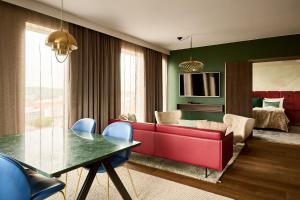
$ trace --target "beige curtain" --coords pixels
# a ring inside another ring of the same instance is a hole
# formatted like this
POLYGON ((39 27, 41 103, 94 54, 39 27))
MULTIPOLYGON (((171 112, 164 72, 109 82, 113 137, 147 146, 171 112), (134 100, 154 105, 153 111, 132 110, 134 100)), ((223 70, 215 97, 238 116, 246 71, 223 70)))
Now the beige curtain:
POLYGON ((86 117, 94 118, 97 123, 97 132, 102 131, 104 127, 108 124, 108 120, 118 117, 120 113, 120 57, 121 43, 119 39, 76 25, 72 24, 69 24, 69 31, 77 40, 79 49, 71 53, 70 82, 69 81, 70 89, 69 123, 70 127, 74 122, 81 118, 86 117))
POLYGON ((162 69, 162 53, 149 49, 145 49, 144 51, 145 73, 145 106, 146 104, 145 110, 146 122, 155 122, 155 118, 154 111, 162 111, 163 107, 163 93, 162 74, 163 70, 162 69))
POLYGON ((47 27, 53 28, 57 28, 59 24, 59 21, 53 18, 4 2, 0 0, 0 68, 0 135, 14 134, 24 132, 25 104, 24 105, 25 99, 25 74, 25 32, 26 22, 33 23, 47 27))

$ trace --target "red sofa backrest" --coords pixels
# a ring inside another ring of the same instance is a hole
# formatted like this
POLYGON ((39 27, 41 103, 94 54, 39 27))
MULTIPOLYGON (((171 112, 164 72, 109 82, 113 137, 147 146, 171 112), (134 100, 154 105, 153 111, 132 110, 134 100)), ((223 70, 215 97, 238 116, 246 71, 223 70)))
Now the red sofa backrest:
MULTIPOLYGON (((171 134, 179 135, 184 136, 200 138, 218 140, 222 140, 224 137, 225 133, 221 131, 218 131, 203 129, 186 127, 173 125, 167 125, 150 123, 134 122, 133 122, 127 121, 132 124, 133 128, 133 129, 138 130, 150 131, 171 134)), ((111 123, 121 121, 125 121, 123 120, 112 119, 108 122, 111 123)))
POLYGON ((172 125, 168 125, 156 124, 156 131, 159 132, 170 134, 180 135, 184 136, 200 138, 218 140, 222 140, 225 134, 224 132, 220 131, 209 130, 203 129, 194 128, 179 126, 172 125))
MULTIPOLYGON (((155 124, 153 123, 147 123, 137 122, 125 121, 129 123, 133 126, 133 129, 142 130, 149 131, 153 131, 157 130, 155 128, 155 124)), ((111 123, 112 123, 120 121, 124 121, 125 120, 112 119, 108 122, 111 123)))

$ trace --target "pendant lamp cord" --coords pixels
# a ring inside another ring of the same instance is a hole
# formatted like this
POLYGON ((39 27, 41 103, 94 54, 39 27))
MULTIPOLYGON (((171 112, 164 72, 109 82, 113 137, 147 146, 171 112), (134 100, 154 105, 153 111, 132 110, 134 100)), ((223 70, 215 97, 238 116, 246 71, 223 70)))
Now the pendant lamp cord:
POLYGON ((192 60, 192 35, 191 33, 190 38, 191 38, 190 43, 190 60, 192 60))
POLYGON ((61 22, 60 27, 61 25, 61 32, 63 29, 63 0, 61 0, 61 22))

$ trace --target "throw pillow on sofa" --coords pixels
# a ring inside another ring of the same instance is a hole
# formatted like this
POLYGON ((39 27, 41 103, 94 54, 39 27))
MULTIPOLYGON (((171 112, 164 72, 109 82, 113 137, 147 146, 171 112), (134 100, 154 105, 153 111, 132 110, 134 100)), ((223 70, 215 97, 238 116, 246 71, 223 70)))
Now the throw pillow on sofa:
POLYGON ((120 115, 118 119, 120 120, 124 120, 128 121, 135 122, 137 121, 136 116, 137 115, 133 114, 128 113, 127 115, 125 114, 120 115))
POLYGON ((136 116, 137 115, 133 114, 128 113, 127 117, 128 115, 128 120, 134 122, 136 122, 137 121, 136 116))
POLYGON ((127 115, 123 114, 119 116, 118 119, 121 120, 126 120, 127 122, 128 118, 127 115))

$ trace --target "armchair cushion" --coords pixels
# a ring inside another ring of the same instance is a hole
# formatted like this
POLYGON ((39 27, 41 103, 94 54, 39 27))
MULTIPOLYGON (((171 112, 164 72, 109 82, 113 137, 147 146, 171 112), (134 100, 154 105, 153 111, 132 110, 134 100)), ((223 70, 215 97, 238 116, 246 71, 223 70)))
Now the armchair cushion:
POLYGON ((199 120, 189 120, 181 119, 178 121, 178 125, 181 126, 189 127, 196 128, 197 128, 197 121, 199 120))
POLYGON ((181 110, 177 110, 175 111, 165 112, 161 112, 155 111, 155 117, 158 124, 174 124, 172 125, 178 124, 180 119, 181 119, 182 114, 181 110))
POLYGON ((203 120, 197 120, 197 123, 196 127, 202 129, 206 129, 213 130, 217 131, 226 132, 227 128, 227 125, 223 123, 211 121, 203 120))

